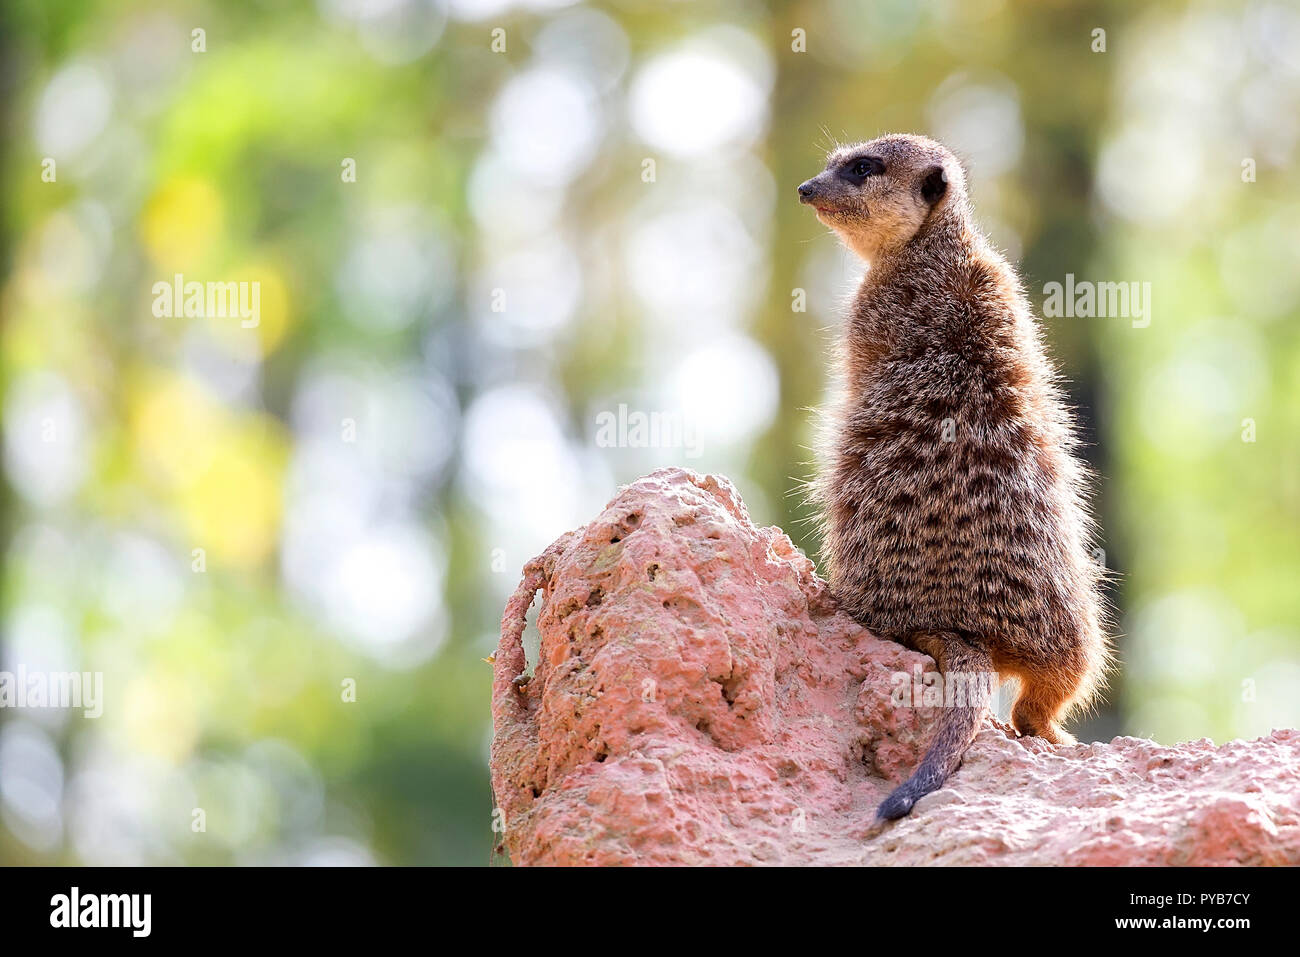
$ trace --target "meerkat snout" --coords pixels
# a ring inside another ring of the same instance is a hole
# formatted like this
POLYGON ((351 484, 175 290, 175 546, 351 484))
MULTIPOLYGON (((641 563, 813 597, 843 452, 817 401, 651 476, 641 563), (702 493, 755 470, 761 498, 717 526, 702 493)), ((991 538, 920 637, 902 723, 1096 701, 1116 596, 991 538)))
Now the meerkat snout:
POLYGON ((813 207, 820 222, 830 227, 849 248, 869 263, 896 251, 912 239, 939 208, 964 200, 964 177, 959 163, 943 145, 923 137, 890 135, 869 142, 836 148, 828 156, 825 171, 798 186, 800 202, 813 207))

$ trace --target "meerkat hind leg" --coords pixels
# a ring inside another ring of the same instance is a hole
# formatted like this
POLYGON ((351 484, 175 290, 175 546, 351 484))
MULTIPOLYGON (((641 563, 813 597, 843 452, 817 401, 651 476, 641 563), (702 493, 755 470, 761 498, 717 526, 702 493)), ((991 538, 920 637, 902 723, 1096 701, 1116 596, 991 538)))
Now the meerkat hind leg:
POLYGON ((1020 735, 1040 737, 1052 744, 1058 745, 1075 743, 1075 738, 1060 727, 1060 721, 1073 700, 1075 688, 1046 681, 1027 674, 1021 676, 1021 690, 1012 711, 1012 723, 1020 735))

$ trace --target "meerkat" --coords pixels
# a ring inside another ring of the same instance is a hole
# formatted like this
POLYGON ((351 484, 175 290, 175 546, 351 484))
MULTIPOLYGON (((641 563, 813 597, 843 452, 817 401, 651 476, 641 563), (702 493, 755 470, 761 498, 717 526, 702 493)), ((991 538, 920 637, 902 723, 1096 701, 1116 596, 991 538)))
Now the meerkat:
POLYGON ((878 808, 878 819, 894 819, 907 815, 920 797, 942 786, 975 736, 992 693, 992 676, 1018 678, 1021 687, 1010 718, 1018 733, 1056 744, 1074 743, 1060 724, 1098 692, 1111 659, 1099 586, 1104 572, 1089 551, 1094 531, 1086 501, 1087 469, 1078 456, 1074 421, 1015 271, 974 228, 963 167, 943 145, 918 135, 889 135, 831 152, 824 171, 798 187, 799 197, 868 267, 848 314, 841 350, 843 392, 824 466, 813 484, 823 523, 824 557, 832 592, 841 606, 873 632, 933 657, 946 681, 964 676, 965 700, 943 708, 937 731, 919 767, 878 808))

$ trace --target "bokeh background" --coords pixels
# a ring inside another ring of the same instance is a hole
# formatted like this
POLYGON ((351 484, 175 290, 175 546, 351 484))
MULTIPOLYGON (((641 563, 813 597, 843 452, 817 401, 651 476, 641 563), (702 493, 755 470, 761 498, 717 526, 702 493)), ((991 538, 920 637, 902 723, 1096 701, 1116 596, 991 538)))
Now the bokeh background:
POLYGON ((335 0, 232 3, 151 0, 9 0, 0 34, 2 117, 3 634, 0 669, 102 671, 105 713, 0 709, 0 863, 489 863, 493 841, 487 768, 489 667, 501 607, 524 562, 562 532, 591 518, 619 485, 663 463, 728 474, 759 522, 781 524, 810 555, 818 548, 802 496, 841 308, 861 269, 794 198, 833 142, 904 129, 938 136, 966 159, 981 225, 1019 267, 1036 308, 1053 280, 1151 282, 1153 320, 1050 318, 1044 328, 1078 405, 1098 472, 1105 562, 1115 572, 1122 669, 1082 738, 1229 739, 1300 724, 1300 194, 1300 11, 1291 3, 848 2, 566 2, 562 0, 335 0), (154 317, 152 286, 179 273, 188 280, 260 282, 261 322, 154 317), (650 449, 599 440, 597 418, 620 409, 678 417, 685 435, 650 449))

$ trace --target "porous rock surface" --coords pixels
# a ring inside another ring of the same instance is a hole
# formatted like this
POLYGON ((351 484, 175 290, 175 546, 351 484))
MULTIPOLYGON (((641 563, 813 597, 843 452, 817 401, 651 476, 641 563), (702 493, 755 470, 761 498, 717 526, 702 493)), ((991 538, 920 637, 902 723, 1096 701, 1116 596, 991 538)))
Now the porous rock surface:
POLYGON ((945 788, 921 800, 908 818, 882 826, 874 822, 875 806, 920 760, 938 712, 894 701, 893 691, 934 667, 930 659, 872 635, 839 610, 810 562, 779 529, 754 527, 735 488, 723 478, 664 468, 624 488, 591 524, 563 536, 529 565, 505 611, 495 663, 491 771, 505 848, 515 864, 1077 864, 1110 865, 1300 864, 1300 732, 1283 729, 1259 740, 1216 747, 1206 739, 1169 748, 1141 739, 1053 747, 1036 738, 1023 739, 990 718, 945 788), (540 653, 531 670, 521 643, 526 613, 540 591, 540 653))

